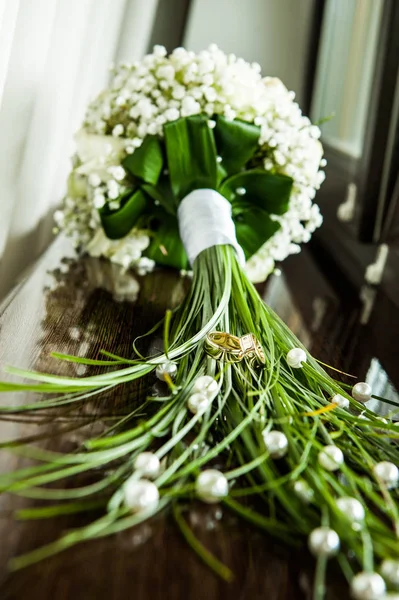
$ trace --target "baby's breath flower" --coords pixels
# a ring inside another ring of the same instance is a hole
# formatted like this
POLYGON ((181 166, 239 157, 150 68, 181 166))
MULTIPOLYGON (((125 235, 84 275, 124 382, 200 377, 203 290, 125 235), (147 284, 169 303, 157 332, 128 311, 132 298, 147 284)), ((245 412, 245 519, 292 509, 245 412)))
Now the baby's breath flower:
POLYGON ((126 175, 126 173, 123 167, 121 166, 111 166, 108 170, 111 175, 113 176, 115 180, 119 181, 123 180, 126 175))
POLYGON ((96 194, 94 197, 93 204, 95 208, 100 209, 104 207, 106 201, 105 198, 104 194, 96 194))
POLYGON ((112 135, 116 137, 122 136, 124 132, 124 128, 123 125, 119 124, 118 124, 113 128, 112 133, 112 135))

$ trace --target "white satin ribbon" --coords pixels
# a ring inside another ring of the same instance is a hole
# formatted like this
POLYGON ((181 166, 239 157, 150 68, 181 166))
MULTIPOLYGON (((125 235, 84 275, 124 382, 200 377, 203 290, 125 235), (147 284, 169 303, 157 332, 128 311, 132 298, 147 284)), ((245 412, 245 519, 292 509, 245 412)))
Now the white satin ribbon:
POLYGON ((235 248, 240 266, 245 266, 245 258, 243 250, 237 241, 234 222, 233 223, 231 205, 226 198, 213 189, 197 189, 187 195, 180 203, 178 210, 178 218, 180 235, 191 265, 202 251, 215 245, 231 245, 235 248))

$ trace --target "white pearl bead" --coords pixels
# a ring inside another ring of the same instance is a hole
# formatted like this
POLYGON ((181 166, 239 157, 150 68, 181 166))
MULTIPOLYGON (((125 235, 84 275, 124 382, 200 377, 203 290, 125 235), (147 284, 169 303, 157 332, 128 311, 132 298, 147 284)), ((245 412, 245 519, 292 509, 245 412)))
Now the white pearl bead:
POLYGON ((349 407, 350 403, 348 399, 340 394, 336 394, 331 398, 331 402, 337 404, 338 407, 341 408, 345 409, 349 407))
POLYGON ((396 588, 399 588, 399 560, 385 559, 382 563, 380 569, 381 574, 385 580, 389 582, 393 586, 396 588))
POLYGON ((338 508, 344 515, 347 519, 351 521, 358 522, 363 521, 365 517, 365 510, 363 506, 360 501, 355 498, 347 496, 339 498, 336 503, 338 508))
POLYGON ((228 482, 223 473, 215 469, 208 469, 202 472, 201 472, 196 481, 196 493, 200 499, 207 503, 217 503, 222 498, 228 495, 228 482))
POLYGON ((382 577, 378 573, 372 572, 364 572, 366 571, 358 573, 352 580, 351 585, 351 591, 352 595, 355 600, 377 600, 385 595, 386 588, 385 583, 382 577))
POLYGON ((125 504, 132 512, 137 513, 147 511, 152 511, 157 508, 159 500, 159 492, 157 487, 154 483, 143 479, 139 480, 131 478, 125 483, 124 490, 124 498, 125 504))
POLYGON ((239 187, 235 189, 236 193, 236 194, 240 196, 244 196, 246 193, 246 189, 243 187, 239 187))
POLYGON ((313 530, 309 535, 308 542, 309 549, 314 556, 319 557, 319 556, 330 557, 338 553, 340 546, 340 540, 336 531, 327 527, 320 527, 313 530))
POLYGON ((269 453, 272 458, 280 458, 284 456, 287 452, 288 448, 288 440, 285 434, 281 432, 276 430, 266 431, 262 433, 265 445, 269 453))
POLYGON ((362 412, 358 415, 358 419, 366 420, 370 420, 368 416, 367 417, 367 413, 366 415, 364 410, 363 412, 362 412))
POLYGON ((307 504, 313 500, 314 494, 313 490, 305 480, 300 479, 295 482, 293 487, 295 493, 303 502, 307 504))
POLYGON ((399 478, 399 470, 397 466, 393 463, 388 461, 382 461, 373 466, 373 471, 376 478, 381 480, 386 485, 388 489, 394 488, 398 484, 399 478))
POLYGON ((304 350, 300 348, 293 348, 288 352, 286 356, 286 360, 289 366, 293 368, 302 368, 304 363, 305 363, 307 359, 306 354, 304 350))
POLYGON ((160 460, 154 453, 150 452, 141 452, 136 458, 134 462, 134 469, 140 472, 141 476, 152 479, 158 477, 160 470, 160 460))
POLYGON ((364 403, 371 399, 372 391, 370 385, 365 382, 359 382, 353 386, 352 390, 352 394, 353 398, 359 402, 364 403))
POLYGON ((341 450, 337 446, 333 445, 326 446, 319 452, 318 459, 319 464, 325 469, 329 471, 334 471, 340 468, 340 467, 344 462, 344 456, 341 450))
POLYGON ((172 379, 174 379, 176 375, 177 371, 177 364, 171 361, 167 361, 158 365, 156 369, 156 375, 159 380, 164 381, 166 380, 165 375, 169 376, 172 379))
POLYGON ((202 394, 206 396, 211 400, 215 398, 219 390, 219 386, 217 382, 213 377, 206 375, 198 377, 195 381, 193 388, 193 392, 202 394))
POLYGON ((211 401, 208 397, 201 393, 194 393, 189 397, 188 402, 188 407, 190 411, 194 414, 203 414, 207 410, 211 403, 211 401))

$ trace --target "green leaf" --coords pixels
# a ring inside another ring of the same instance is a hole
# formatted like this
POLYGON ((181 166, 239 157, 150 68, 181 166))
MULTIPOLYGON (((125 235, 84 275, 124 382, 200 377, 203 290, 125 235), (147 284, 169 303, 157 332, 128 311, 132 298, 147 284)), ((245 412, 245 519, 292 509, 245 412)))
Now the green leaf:
POLYGON ((145 211, 148 207, 150 202, 141 190, 136 190, 130 195, 126 195, 122 202, 121 208, 115 211, 110 211, 108 207, 104 207, 100 212, 101 221, 104 231, 108 238, 113 239, 119 239, 127 235, 136 223, 138 219, 145 211))
POLYGON ((163 156, 161 143, 158 137, 149 135, 144 140, 142 144, 134 153, 127 156, 122 163, 123 167, 132 175, 150 184, 156 185, 161 173, 163 165, 163 156))
POLYGON ((164 128, 165 139, 169 173, 173 193, 179 201, 194 189, 208 188, 217 189, 217 171, 216 148, 213 134, 208 125, 206 117, 201 116, 192 116, 168 123, 164 128))
POLYGON ((172 215, 176 215, 177 211, 177 203, 171 189, 170 181, 168 176, 162 176, 159 180, 157 186, 147 184, 143 184, 141 187, 154 201, 159 203, 168 213, 172 215))
POLYGON ((233 176, 226 180, 219 189, 220 193, 226 197, 233 205, 233 212, 236 205, 240 206, 243 202, 261 208, 271 214, 281 215, 287 211, 293 183, 292 178, 281 174, 274 174, 267 172, 262 169, 254 169, 233 176), (237 195, 237 189, 244 188, 246 192, 244 196, 237 195))
POLYGON ((217 163, 217 186, 219 187, 222 181, 227 178, 228 174, 226 170, 221 163, 217 163))
POLYGON ((254 254, 259 250, 259 249, 280 227, 279 223, 271 219, 268 213, 264 210, 249 204, 243 204, 233 212, 233 216, 236 228, 237 239, 244 251, 246 259, 250 258, 254 254))
POLYGON ((154 236, 149 246, 144 253, 147 257, 152 259, 159 265, 169 266, 178 269, 187 269, 189 265, 186 253, 182 244, 179 232, 177 219, 168 214, 159 212, 155 219, 156 219, 154 236))
POLYGON ((258 147, 258 142, 260 134, 260 127, 240 120, 229 121, 220 115, 215 118, 217 123, 214 132, 218 155, 222 157, 222 165, 228 174, 237 173, 252 157, 258 147))

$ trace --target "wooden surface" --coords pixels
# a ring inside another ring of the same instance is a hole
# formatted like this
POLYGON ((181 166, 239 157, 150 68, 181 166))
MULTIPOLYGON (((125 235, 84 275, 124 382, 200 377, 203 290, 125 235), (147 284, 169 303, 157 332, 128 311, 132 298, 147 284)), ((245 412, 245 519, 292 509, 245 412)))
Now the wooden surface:
MULTIPOLYGON (((81 545, 37 565, 15 573, 8 573, 7 564, 10 558, 53 540, 63 532, 86 523, 92 515, 69 516, 52 520, 17 522, 11 517, 16 508, 36 505, 34 501, 26 498, 3 495, 0 501, 0 600, 136 599, 210 600, 235 599, 299 600, 310 597, 313 563, 304 549, 294 551, 287 549, 233 517, 224 507, 195 504, 184 513, 187 521, 204 544, 235 573, 234 581, 228 584, 221 581, 206 568, 186 545, 170 516, 163 514, 140 526, 111 537, 81 545)), ((0 312, 0 364, 11 364, 59 373, 82 374, 81 367, 59 363, 49 357, 50 352, 57 351, 95 357, 101 348, 129 357, 133 340, 146 331, 161 318, 166 308, 173 306, 183 297, 186 283, 171 271, 160 271, 140 280, 141 289, 136 303, 137 283, 130 275, 121 276, 112 266, 93 259, 75 260, 67 242, 59 238, 23 284, 4 302, 0 312)), ((266 288, 266 299, 319 358, 365 377, 378 344, 370 328, 359 327, 359 304, 354 298, 339 298, 333 288, 320 274, 307 253, 287 260, 283 276, 271 278, 266 288)), ((19 419, 0 421, 0 441, 23 437, 30 439, 44 431, 53 436, 40 443, 57 450, 73 450, 90 433, 100 431, 103 421, 114 414, 122 413, 132 395, 141 396, 153 381, 149 380, 138 389, 127 387, 107 398, 97 399, 76 415, 67 410, 49 413, 38 421, 19 419)), ((1 472, 7 472, 27 463, 27 459, 2 451, 0 462, 1 472)), ((346 586, 333 574, 330 578, 328 598, 347 598, 346 586)), ((25 403, 27 398, 20 394, 0 397, 1 404, 25 403)), ((144 353, 155 339, 145 338, 141 346, 144 353)), ((390 352, 385 351, 380 361, 383 365, 390 352)), ((87 482, 86 476, 78 481, 80 485, 87 482)))

